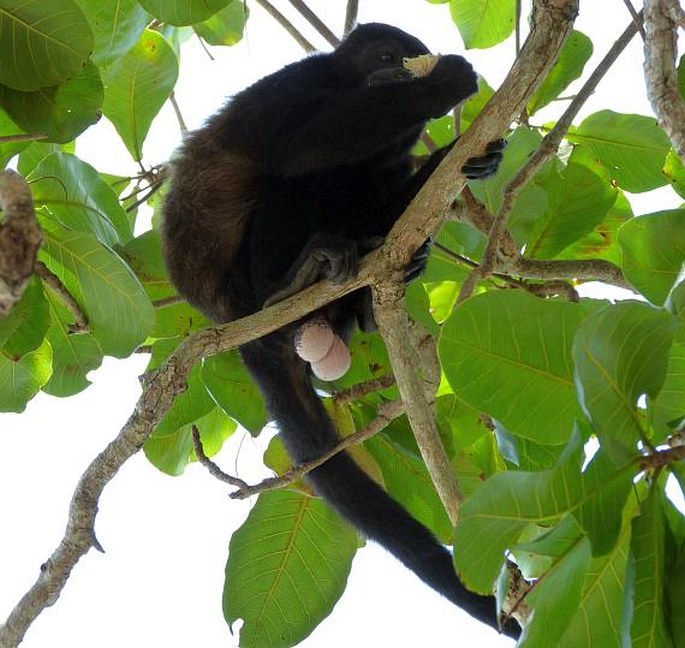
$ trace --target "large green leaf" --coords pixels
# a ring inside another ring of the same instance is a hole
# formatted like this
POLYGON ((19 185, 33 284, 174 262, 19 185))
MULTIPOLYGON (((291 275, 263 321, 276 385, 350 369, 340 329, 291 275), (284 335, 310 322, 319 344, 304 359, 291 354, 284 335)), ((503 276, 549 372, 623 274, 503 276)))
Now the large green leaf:
POLYGON ((623 272, 632 285, 655 304, 660 305, 664 303, 680 274, 685 262, 685 209, 677 209, 649 214, 632 219, 624 224, 619 231, 619 240, 623 253, 623 272))
POLYGON ((105 353, 117 357, 126 357, 145 340, 154 322, 154 310, 137 279, 126 264, 111 250, 99 243, 93 235, 67 230, 50 217, 40 216, 45 241, 38 256, 59 279, 82 309, 87 319, 89 329, 105 353))
POLYGON ((18 90, 33 91, 43 87, 57 85, 76 75, 85 63, 93 48, 93 35, 85 16, 77 3, 73 0, 0 0, 0 83, 18 90))
POLYGON ((635 510, 635 498, 631 498, 625 509, 618 541, 609 553, 591 560, 586 573, 579 604, 562 637, 556 645, 565 648, 619 646, 629 646, 627 639, 629 622, 625 613, 627 602, 631 597, 633 584, 627 573, 631 527, 630 522, 635 510))
POLYGON ((155 467, 167 474, 176 476, 182 474, 189 463, 196 460, 192 438, 192 425, 198 428, 205 456, 211 457, 220 450, 225 440, 232 435, 237 428, 236 423, 228 417, 217 407, 214 407, 205 414, 189 423, 174 429, 167 429, 164 433, 157 429, 144 445, 144 451, 147 458, 155 467))
POLYGON ((244 648, 284 648, 293 646, 310 634, 320 621, 328 615, 343 592, 357 546, 357 533, 321 501, 296 492, 283 490, 262 493, 243 526, 233 534, 230 544, 223 599, 224 615, 230 627, 238 618, 243 620, 240 636, 240 646, 244 648))
POLYGON ((49 343, 46 339, 37 349, 24 355, 16 361, 0 353, 0 412, 22 412, 28 403, 48 380, 52 370, 52 351, 49 343))
POLYGON ((624 302, 609 306, 583 321, 576 336, 573 349, 579 398, 587 415, 591 421, 602 445, 615 463, 623 464, 637 453, 637 441, 647 434, 644 422, 638 409, 638 399, 645 393, 651 398, 656 397, 665 379, 668 354, 676 321, 667 313, 637 302, 624 302))
POLYGON ((0 102, 11 117, 24 131, 45 134, 48 141, 62 143, 70 141, 100 119, 104 90, 97 67, 90 60, 76 75, 59 85, 43 88, 30 92, 15 90, 0 85, 0 102))
POLYGON ((0 348, 5 355, 17 359, 41 345, 50 322, 48 306, 39 280, 34 276, 29 281, 22 297, 12 308, 6 316, 0 317, 0 348))
POLYGON ((437 537, 446 542, 452 537, 452 527, 424 463, 419 458, 393 442, 386 435, 378 435, 364 444, 380 467, 385 485, 394 498, 398 501, 417 519, 434 532, 437 537))
POLYGON ((518 644, 519 648, 535 648, 543 646, 555 646, 568 626, 580 602, 583 584, 590 559, 590 544, 586 538, 580 538, 571 549, 561 556, 536 584, 535 588, 526 598, 526 603, 535 610, 532 622, 526 628, 518 644))
POLYGON ((86 16, 94 33, 95 43, 91 59, 100 66, 105 67, 124 54, 136 44, 149 20, 149 15, 136 0, 118 0, 114 2, 110 0, 76 0, 86 16))
POLYGON ((256 385, 244 367, 237 352, 217 354, 204 359, 202 365, 201 378, 208 392, 225 413, 245 427, 252 434, 257 436, 267 422, 268 418, 262 397, 256 385))
POLYGON ((666 375, 663 385, 657 397, 650 403, 656 443, 661 443, 677 429, 685 418, 685 324, 680 324, 674 335, 674 341, 669 353, 666 375))
POLYGON ((160 33, 147 29, 143 33, 136 45, 103 72, 103 80, 106 90, 103 111, 107 118, 112 122, 127 148, 136 161, 142 159, 142 147, 152 121, 168 98, 174 87, 178 76, 178 59, 173 49, 160 33))
POLYGON ((112 247, 119 243, 127 241, 132 235, 131 225, 114 192, 100 177, 95 169, 71 154, 63 153, 54 153, 42 160, 31 174, 30 180, 39 180, 32 184, 34 202, 37 206, 46 205, 53 217, 65 228, 76 231, 95 235, 100 242, 112 247))
POLYGON ((230 46, 236 44, 242 39, 247 15, 247 8, 245 4, 242 0, 230 0, 227 6, 206 20, 197 24, 193 25, 195 32, 210 45, 218 45, 230 46))
POLYGON ((547 207, 545 212, 535 220, 527 242, 526 255, 537 258, 552 258, 566 248, 591 232, 605 217, 617 198, 618 190, 591 169, 583 164, 577 164, 571 159, 565 168, 559 173, 554 172, 546 175, 539 185, 547 193, 547 207))
POLYGON ((585 64, 591 56, 593 51, 592 41, 586 35, 581 32, 574 30, 570 34, 561 51, 558 59, 541 84, 528 102, 527 107, 529 114, 534 113, 558 97, 567 86, 581 75, 585 64))
POLYGON ((47 333, 47 337, 53 349, 53 371, 49 381, 43 386, 43 391, 55 396, 64 397, 79 393, 91 384, 87 377, 88 372, 100 366, 104 355, 99 344, 93 335, 87 331, 71 333, 69 327, 74 321, 73 315, 63 304, 59 295, 52 292, 51 286, 46 286, 46 292, 48 299, 52 321, 47 333))
POLYGON ((586 147, 602 162, 622 189, 632 192, 641 192, 650 190, 666 184, 667 180, 662 171, 670 145, 669 139, 656 122, 655 118, 631 114, 622 114, 607 110, 603 110, 587 117, 577 129, 570 130, 567 136, 569 140, 578 145, 586 147))
MULTIPOLYGON (((19 153, 30 145, 30 141, 0 141, 0 167, 5 168, 10 159, 19 153)), ((0 108, 0 132, 3 136, 7 136, 23 134, 23 130, 14 122, 4 110, 0 108)))
POLYGON ((485 3, 481 0, 451 0, 450 7, 452 17, 458 28, 467 49, 476 48, 487 48, 497 44, 504 40, 513 32, 515 20, 515 0, 489 0, 485 3))
POLYGON ((140 3, 148 12, 161 21, 173 25, 188 25, 204 21, 225 7, 231 2, 237 0, 189 0, 170 2, 167 0, 142 0, 140 3))
POLYGON ((455 393, 468 404, 502 422, 510 432, 545 444, 562 444, 570 438, 574 419, 580 414, 574 389, 571 347, 575 332, 587 311, 580 305, 561 301, 543 300, 519 291, 492 292, 477 296, 461 304, 443 326, 439 344, 439 351, 444 371, 455 393))
POLYGON ((575 507, 582 494, 580 471, 582 455, 579 441, 574 441, 555 468, 535 473, 511 472, 497 474, 488 479, 483 486, 463 503, 455 533, 454 560, 460 575, 467 585, 482 594, 490 594, 505 558, 505 551, 517 543, 524 530, 532 523, 549 523, 575 507))
POLYGON ((665 553, 665 513, 661 499, 664 493, 657 483, 651 488, 647 497, 640 506, 640 515, 633 520, 631 548, 635 563, 635 584, 633 606, 634 610, 631 631, 633 648, 672 648, 673 644, 670 633, 667 629, 664 611, 665 605, 666 558, 665 553))

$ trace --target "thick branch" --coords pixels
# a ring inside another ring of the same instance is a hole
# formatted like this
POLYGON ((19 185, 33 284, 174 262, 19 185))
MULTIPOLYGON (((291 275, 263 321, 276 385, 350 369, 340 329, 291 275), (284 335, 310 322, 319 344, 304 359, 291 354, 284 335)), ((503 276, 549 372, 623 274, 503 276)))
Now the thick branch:
POLYGON ((645 59, 644 68, 648 97, 660 123, 668 135, 681 160, 685 160, 685 101, 678 91, 677 82, 677 74, 675 64, 677 52, 677 31, 679 18, 682 14, 682 9, 676 0, 645 0, 644 5, 646 34, 644 48, 645 59))
POLYGON ((5 213, 0 224, 0 317, 7 315, 16 302, 20 299, 33 272, 39 248, 42 242, 42 234, 35 215, 32 196, 27 183, 20 175, 11 170, 0 171, 0 209, 5 213))

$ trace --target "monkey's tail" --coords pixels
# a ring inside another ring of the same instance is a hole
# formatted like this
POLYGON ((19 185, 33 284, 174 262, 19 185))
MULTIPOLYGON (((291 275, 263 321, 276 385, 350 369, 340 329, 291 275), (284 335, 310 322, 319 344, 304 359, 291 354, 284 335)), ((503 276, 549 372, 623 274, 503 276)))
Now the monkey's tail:
MULTIPOLYGON (((361 469, 344 450, 309 473, 307 479, 319 495, 366 536, 380 544, 430 586, 477 619, 499 630, 494 597, 478 595, 465 588, 459 580, 453 567, 451 555, 429 530, 416 520, 361 469)), ((302 463, 317 458, 338 444, 339 438, 332 422, 311 385, 306 366, 295 355, 288 337, 279 332, 240 348, 246 365, 257 381, 266 400, 268 409, 278 424, 282 440, 295 463, 302 463)), ((507 635, 518 637, 521 629, 511 621, 501 630, 507 635)))

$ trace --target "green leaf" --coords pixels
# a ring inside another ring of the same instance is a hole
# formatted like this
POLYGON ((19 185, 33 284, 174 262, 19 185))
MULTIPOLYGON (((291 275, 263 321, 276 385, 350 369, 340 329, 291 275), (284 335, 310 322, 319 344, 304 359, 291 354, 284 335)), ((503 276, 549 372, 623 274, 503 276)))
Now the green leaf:
POLYGON ((685 416, 685 324, 680 324, 674 335, 674 341, 669 353, 665 380, 659 394, 650 404, 650 408, 653 415, 653 426, 655 434, 654 440, 657 444, 662 442, 673 433, 685 416))
POLYGON ((182 474, 189 463, 196 460, 192 438, 192 424, 197 425, 205 454, 210 457, 218 452, 227 438, 234 432, 237 427, 236 423, 228 417, 217 407, 213 407, 208 413, 188 424, 163 434, 157 431, 145 442, 144 451, 147 459, 157 468, 164 473, 174 476, 182 474))
POLYGON ((547 209, 535 222, 527 242, 526 255, 535 258, 552 258, 566 248, 591 232, 602 222, 617 198, 618 190, 585 165, 575 163, 572 158, 560 173, 550 173, 538 184, 547 193, 547 209))
POLYGON ((76 75, 59 85, 44 88, 30 92, 15 90, 0 85, 0 103, 16 123, 25 131, 45 134, 48 141, 62 143, 70 141, 100 119, 104 90, 98 68, 90 60, 76 75))
POLYGON ((34 350, 41 345, 45 336, 50 320, 47 303, 39 280, 34 275, 29 281, 22 297, 12 308, 7 316, 0 317, 0 347, 2 353, 16 360, 26 353, 34 350))
POLYGON ((0 352, 0 412, 23 412, 28 402, 48 380, 52 370, 52 351, 49 343, 46 339, 37 349, 22 356, 19 360, 14 361, 0 352))
POLYGON ((666 585, 667 605, 666 609, 667 619, 676 648, 685 648, 685 616, 683 612, 683 601, 685 601, 685 545, 681 544, 673 548, 668 555, 668 577, 665 584, 666 585))
POLYGON ((53 371, 49 381, 43 386, 43 391, 54 396, 63 397, 70 396, 80 392, 90 385, 87 375, 90 371, 100 366, 104 355, 99 344, 93 335, 88 331, 74 333, 70 333, 69 326, 74 322, 74 317, 63 304, 60 297, 51 291, 48 285, 46 289, 52 320, 47 336, 53 351, 53 371))
POLYGON ((52 219, 43 216, 39 218, 45 239, 39 257, 60 280, 77 302, 87 318, 89 330, 97 340, 104 353, 117 357, 126 357, 140 344, 144 341, 154 321, 154 311, 142 287, 127 265, 110 249, 102 245, 91 235, 67 230, 52 219))
POLYGON ((644 215, 626 222, 619 231, 619 241, 623 254, 622 268, 626 277, 636 289, 656 305, 662 305, 665 301, 679 276, 685 262, 685 209, 676 209, 644 215))
POLYGON ((563 47, 556 62, 527 104, 528 114, 533 114, 558 97, 569 84, 580 76, 586 63, 592 55, 593 49, 592 41, 582 32, 574 30, 570 34, 563 47))
POLYGON ((219 11, 228 5, 228 3, 236 0, 186 0, 183 2, 168 2, 168 0, 142 0, 140 3, 149 13, 162 22, 174 25, 189 25, 206 20, 219 11))
POLYGON ((92 60, 101 67, 106 67, 133 47, 139 39, 149 21, 149 17, 147 13, 136 0, 118 0, 114 3, 110 0, 76 0, 89 21, 94 34, 95 42, 92 54, 92 60))
POLYGON ((635 562, 635 581, 633 607, 634 608, 631 630, 632 644, 633 648, 668 648, 673 646, 664 615, 666 578, 665 569, 665 514, 661 500, 662 490, 655 483, 647 497, 640 505, 640 515, 633 520, 632 527, 633 532, 631 546, 635 562))
POLYGON ((202 361, 201 379, 211 397, 227 415, 239 422, 253 435, 258 435, 268 420, 266 409, 261 394, 256 385, 242 364, 237 352, 216 354, 207 358, 202 361))
POLYGON ((547 471, 535 472, 510 472, 497 474, 491 477, 470 497, 463 503, 455 533, 454 560, 458 571, 467 586, 482 594, 490 594, 505 557, 505 550, 516 544, 524 530, 532 523, 549 523, 573 508, 581 497, 580 465, 582 453, 578 437, 569 447, 556 467, 547 471))
POLYGON ((620 187, 629 192, 643 192, 665 185, 667 180, 663 173, 663 168, 670 145, 668 138, 656 122, 655 118, 631 114, 622 114, 607 110, 603 110, 587 117, 578 128, 569 131, 567 138, 576 145, 586 147, 597 157, 612 175, 620 187))
MULTIPOLYGON (((0 141, 0 168, 5 168, 10 160, 16 155, 29 146, 31 142, 27 140, 22 141, 0 141)), ((13 122, 7 113, 0 108, 0 132, 5 136, 14 136, 22 134, 23 130, 13 122)))
MULTIPOLYGON (((575 610, 563 636, 555 645, 564 648, 577 648, 581 646, 629 646, 627 622, 625 611, 627 598, 632 595, 632 584, 627 574, 629 547, 631 532, 630 520, 634 513, 636 498, 631 498, 624 512, 623 523, 618 541, 609 553, 591 560, 586 573, 579 604, 575 610)), ((545 623, 545 616, 539 620, 545 623)))
POLYGON ((51 154, 61 152, 62 148, 59 144, 49 143, 41 141, 34 141, 20 153, 17 163, 17 171, 27 178, 39 163, 51 154))
POLYGON ((180 428, 193 422, 206 415, 214 408, 215 404, 209 395, 200 377, 200 365, 195 365, 191 371, 189 376, 186 390, 174 399, 172 406, 165 415, 153 432, 153 438, 167 436, 175 432, 180 428))
POLYGON ((545 444, 563 444, 570 438, 575 418, 580 414, 575 395, 571 347, 575 331, 587 313, 582 306, 561 301, 543 300, 519 291, 485 293, 470 299, 459 306, 443 326, 439 344, 439 352, 445 374, 457 396, 471 406, 496 418, 512 433, 545 444))
POLYGON ((518 644, 519 648, 531 648, 556 645, 568 626, 580 602, 583 584, 590 559, 590 544, 586 538, 581 538, 536 583, 535 587, 526 598, 526 603, 534 609, 533 621, 527 625, 518 644))
MULTIPOLYGON (((507 140, 507 146, 497 172, 494 176, 485 180, 470 181, 469 186, 476 197, 487 206, 491 213, 497 213, 501 206, 503 190, 514 177, 533 152, 539 147, 542 138, 537 130, 519 126, 507 140)), ((526 210, 530 210, 530 200, 528 194, 524 193, 518 199, 516 204, 522 203, 526 210)))
POLYGON ((230 0, 228 5, 203 22, 193 25, 195 32, 209 44, 217 46, 233 46, 242 39, 247 15, 245 3, 241 0, 230 0))
POLYGON ((84 14, 74 0, 51 0, 47 3, 40 0, 0 0, 0 60, 4 61, 0 68, 0 83, 18 90, 33 91, 43 87, 57 85, 76 75, 86 62, 93 48, 93 35, 84 14))
POLYGON ((631 462, 618 469, 612 464, 604 451, 599 449, 582 475, 583 496, 581 505, 574 511, 574 515, 591 541, 593 557, 604 555, 613 549, 619 538, 623 522, 623 512, 627 498, 633 487, 633 479, 636 469, 631 462))
POLYGON ((672 187, 681 198, 685 198, 685 166, 676 152, 671 148, 667 156, 663 171, 665 176, 670 183, 672 187))
POLYGON ((233 534, 230 544, 223 598, 224 615, 230 627, 238 619, 244 619, 240 632, 240 645, 244 648, 284 648, 293 646, 306 637, 330 612, 344 590, 357 545, 357 533, 321 501, 296 492, 283 490, 262 493, 243 526, 233 534))
POLYGON ((45 205, 49 207, 51 215, 66 229, 95 235, 101 243, 113 247, 118 243, 127 241, 132 235, 131 225, 114 192, 100 177, 95 169, 71 154, 63 153, 55 153, 45 158, 31 173, 30 179, 35 181, 32 185, 35 206, 45 205))
POLYGON ((106 90, 103 112, 113 124, 133 158, 139 161, 142 157, 142 147, 152 121, 168 98, 174 87, 178 76, 178 59, 173 49, 162 35, 155 31, 146 29, 136 45, 103 72, 103 80, 106 90))
POLYGON ((459 29, 466 48, 487 48, 502 42, 513 32, 515 20, 515 0, 489 0, 485 3, 481 0, 451 0, 450 7, 452 18, 459 29))
POLYGON ((414 517, 427 527, 444 542, 448 542, 452 535, 452 527, 425 465, 422 460, 381 434, 365 442, 364 446, 368 449, 380 468, 382 473, 384 483, 394 499, 401 503, 414 517))
POLYGON ((638 399, 645 393, 651 398, 656 397, 665 379, 668 355, 676 322, 669 314, 636 302, 622 302, 605 308, 585 320, 578 331, 573 348, 579 399, 596 432, 602 446, 614 463, 624 464, 637 454, 637 441, 646 435, 645 425, 638 410, 638 399))

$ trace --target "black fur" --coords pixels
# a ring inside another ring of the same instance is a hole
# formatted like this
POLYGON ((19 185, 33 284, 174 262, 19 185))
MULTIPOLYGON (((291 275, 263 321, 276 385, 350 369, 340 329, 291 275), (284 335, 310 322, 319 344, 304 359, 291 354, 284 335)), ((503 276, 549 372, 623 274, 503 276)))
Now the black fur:
MULTIPOLYGON (((203 127, 186 138, 173 164, 173 174, 164 209, 163 241, 170 275, 182 295, 216 322, 229 321, 257 311, 273 296, 283 297, 320 278, 342 279, 356 272, 359 257, 379 243, 442 158, 446 150, 436 152, 416 174, 410 152, 428 119, 440 116, 477 90, 476 77, 468 61, 457 55, 442 56, 433 71, 423 78, 412 78, 402 67, 402 58, 429 53, 418 39, 387 25, 371 24, 358 27, 333 53, 314 56, 288 66, 238 94, 203 127)), ((379 542, 429 585, 480 620, 497 628, 494 598, 475 595, 464 588, 455 574, 449 552, 343 452, 307 476, 317 493, 372 540, 379 542)), ((317 457, 339 443, 336 431, 311 385, 308 366, 294 354, 292 325, 240 348, 245 363, 259 385, 289 453, 297 464, 317 457)), ((368 323, 367 296, 361 291, 326 307, 325 312, 334 329, 346 339, 357 319, 368 323)), ((497 169, 503 145, 498 143, 464 170, 474 177, 485 177, 497 169)), ((425 259, 424 249, 407 273, 414 277, 425 259)), ((518 635, 518 628, 506 627, 507 634, 518 635)))

